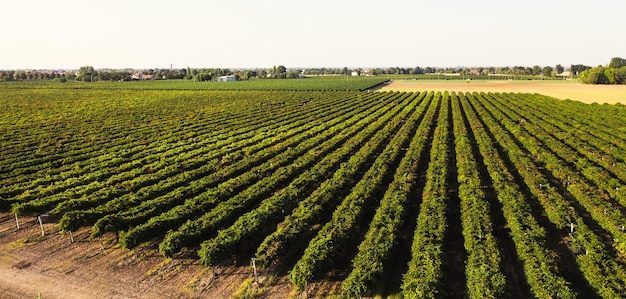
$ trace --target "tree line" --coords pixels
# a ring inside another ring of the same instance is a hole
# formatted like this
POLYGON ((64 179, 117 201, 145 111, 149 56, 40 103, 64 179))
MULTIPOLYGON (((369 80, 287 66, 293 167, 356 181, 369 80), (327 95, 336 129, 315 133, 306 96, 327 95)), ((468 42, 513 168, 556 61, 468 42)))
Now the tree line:
MULTIPOLYGON (((552 77, 561 76, 566 71, 570 71, 568 77, 577 78, 583 71, 592 69, 591 67, 579 64, 566 68, 558 63, 555 67, 537 65, 530 67, 526 66, 498 67, 423 67, 351 68, 346 67, 338 68, 287 68, 281 65, 270 68, 242 69, 212 68, 148 69, 139 70, 129 69, 96 69, 92 66, 83 66, 76 70, 0 70, 0 81, 40 80, 77 81, 93 82, 98 81, 127 81, 143 79, 147 75, 151 79, 159 80, 170 79, 184 79, 196 81, 215 81, 221 76, 232 75, 238 80, 246 80, 254 78, 295 79, 305 76, 340 75, 408 75, 433 74, 490 75, 494 74, 512 76, 535 76, 552 77)), ((591 81, 601 83, 605 81, 611 83, 616 81, 608 78, 618 78, 614 75, 610 76, 601 76, 591 75, 591 81)), ((604 69, 599 71, 594 68, 594 73, 604 73, 604 69)), ((620 76, 621 80, 626 78, 625 74, 620 76)), ((626 72, 625 68, 622 72, 626 72)))
POLYGON ((602 65, 592 68, 588 69, 580 73, 580 78, 583 83, 592 84, 626 84, 626 59, 618 57, 611 58, 610 64, 603 66, 602 65))

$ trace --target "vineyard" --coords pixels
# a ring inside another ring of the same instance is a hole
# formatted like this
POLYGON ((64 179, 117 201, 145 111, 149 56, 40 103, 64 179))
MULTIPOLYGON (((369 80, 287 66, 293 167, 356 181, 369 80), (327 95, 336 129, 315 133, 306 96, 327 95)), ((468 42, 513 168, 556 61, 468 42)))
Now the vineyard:
MULTIPOLYGON (((21 218, 45 215, 56 227, 46 238, 59 238, 88 227, 91 240, 110 240, 129 252, 150 243, 165 258, 199 260, 205 267, 251 266, 262 275, 287 278, 294 291, 311 296, 400 296, 408 298, 626 298, 626 109, 620 105, 590 105, 533 94, 507 93, 403 92, 366 92, 372 86, 383 82, 371 80, 345 83, 341 79, 290 90, 258 87, 229 89, 178 87, 173 83, 133 83, 129 89, 118 83, 96 88, 11 85, 0 90, 0 218, 18 228, 21 218)), ((259 292, 271 288, 271 280, 255 284, 259 292)), ((1 232, 2 238, 16 230, 1 232)))
POLYGON ((365 91, 388 82, 389 78, 372 77, 330 76, 316 76, 290 80, 278 79, 253 79, 241 81, 223 82, 212 81, 202 82, 187 80, 166 80, 122 82, 113 81, 91 82, 85 82, 75 81, 63 83, 57 81, 45 80, 15 81, 1 83, 4 89, 71 89, 136 90, 220 90, 243 91, 249 90, 278 91, 365 91))

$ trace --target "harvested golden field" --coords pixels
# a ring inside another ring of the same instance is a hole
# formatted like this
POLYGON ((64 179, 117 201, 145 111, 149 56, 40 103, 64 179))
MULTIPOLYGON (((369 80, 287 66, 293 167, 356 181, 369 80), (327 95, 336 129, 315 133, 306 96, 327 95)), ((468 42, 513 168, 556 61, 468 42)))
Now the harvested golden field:
POLYGON ((463 81, 459 80, 443 81, 439 80, 435 81, 431 80, 396 80, 379 90, 384 91, 423 91, 427 90, 438 91, 483 92, 504 92, 527 93, 537 93, 561 99, 569 99, 579 101, 586 103, 605 103, 612 104, 619 103, 626 104, 626 85, 590 85, 569 81, 499 81, 463 81))

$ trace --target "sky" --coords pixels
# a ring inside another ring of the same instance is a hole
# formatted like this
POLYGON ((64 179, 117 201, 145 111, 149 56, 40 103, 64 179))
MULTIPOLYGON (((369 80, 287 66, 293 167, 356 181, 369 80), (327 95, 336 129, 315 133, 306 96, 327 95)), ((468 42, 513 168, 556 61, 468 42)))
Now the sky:
POLYGON ((291 68, 336 67, 376 67, 535 66, 582 64, 593 66, 608 64, 612 57, 626 57, 626 24, 623 17, 626 6, 625 0, 518 0, 441 0, 437 1, 415 0, 325 0, 309 1, 265 0, 204 0, 116 0, 96 1, 74 0, 21 0, 3 2, 0 13, 3 28, 0 32, 0 69, 74 69, 88 65, 97 68, 204 68, 270 68, 278 64, 291 68))

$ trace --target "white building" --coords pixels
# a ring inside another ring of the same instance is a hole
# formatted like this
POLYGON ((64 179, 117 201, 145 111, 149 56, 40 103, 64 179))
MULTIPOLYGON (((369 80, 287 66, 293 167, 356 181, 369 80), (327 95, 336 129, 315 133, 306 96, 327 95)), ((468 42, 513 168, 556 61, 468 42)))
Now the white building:
POLYGON ((218 77, 217 81, 220 82, 225 82, 236 81, 236 77, 233 75, 229 75, 227 76, 222 76, 218 77))

